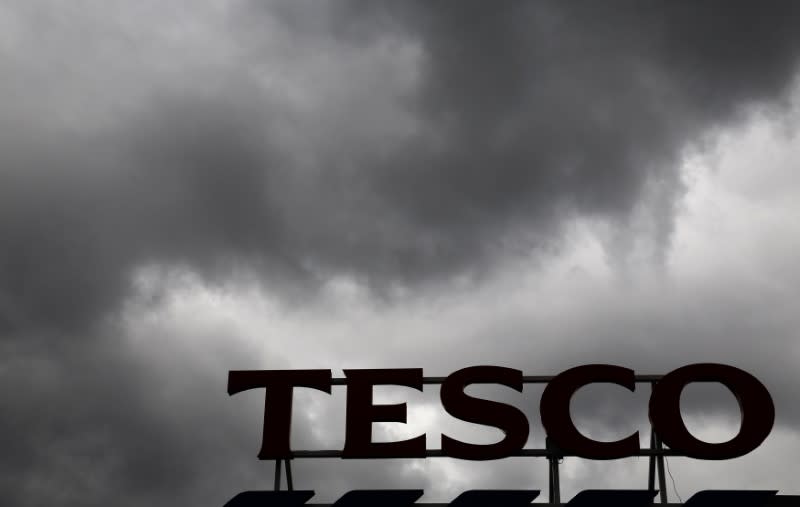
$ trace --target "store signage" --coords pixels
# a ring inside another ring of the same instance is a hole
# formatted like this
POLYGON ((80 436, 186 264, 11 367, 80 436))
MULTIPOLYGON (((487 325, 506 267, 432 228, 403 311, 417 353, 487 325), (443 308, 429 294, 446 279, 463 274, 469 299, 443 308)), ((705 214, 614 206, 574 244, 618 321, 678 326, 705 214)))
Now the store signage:
MULTIPOLYGON (((654 381, 649 403, 649 417, 654 432, 669 449, 687 457, 710 460, 726 460, 742 456, 757 448, 768 436, 774 424, 775 412, 772 399, 766 387, 752 375, 734 366, 711 363, 702 363, 681 367, 654 381), (699 439, 690 433, 681 417, 680 400, 683 389, 693 382, 718 382, 735 394, 741 411, 741 422, 738 434, 727 442, 711 443, 699 439)), ((456 371, 441 381, 440 396, 442 408, 453 417, 472 423, 498 428, 505 434, 500 441, 490 444, 470 443, 442 434, 441 455, 468 460, 492 460, 515 455, 522 450, 529 437, 529 422, 524 412, 515 406, 466 394, 466 388, 472 384, 498 384, 521 392, 525 383, 521 370, 496 366, 473 366, 456 371)), ((346 459, 373 458, 425 458, 429 453, 424 434, 405 440, 390 442, 373 442, 371 438, 373 422, 407 422, 407 404, 374 404, 372 387, 380 385, 396 385, 422 390, 424 381, 422 368, 401 369, 344 369, 347 392, 345 442, 340 455, 346 459)), ((613 443, 597 441, 581 434, 570 417, 570 399, 579 388, 595 383, 613 383, 634 392, 637 380, 633 370, 615 365, 591 364, 569 369, 549 380, 540 400, 539 411, 544 430, 554 447, 567 455, 597 460, 614 459, 640 455, 638 431, 613 443)), ((229 371, 228 392, 232 394, 264 387, 266 394, 260 459, 289 459, 294 456, 290 444, 292 400, 294 388, 309 388, 330 393, 334 384, 331 369, 303 370, 229 371)))

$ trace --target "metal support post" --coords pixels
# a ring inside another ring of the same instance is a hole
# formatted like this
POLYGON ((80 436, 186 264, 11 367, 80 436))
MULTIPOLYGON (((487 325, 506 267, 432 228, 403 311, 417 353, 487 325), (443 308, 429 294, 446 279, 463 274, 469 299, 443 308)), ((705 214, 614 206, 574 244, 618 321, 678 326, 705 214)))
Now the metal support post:
POLYGON ((279 491, 281 486, 281 469, 282 459, 276 459, 275 462, 274 486, 274 491, 279 491))
MULTIPOLYGON (((656 458, 657 462, 659 489, 660 499, 662 504, 666 504, 668 502, 667 497, 667 491, 665 479, 664 460, 665 459, 663 455, 658 455, 656 458)), ((659 437, 654 432, 656 448, 659 451, 663 449, 662 443, 659 437)))
POLYGON ((291 470, 290 459, 281 460, 283 459, 275 459, 274 491, 279 491, 281 488, 281 469, 282 461, 286 461, 286 469, 287 487, 288 491, 293 491, 293 482, 291 470))
POLYGON ((286 471, 287 487, 288 491, 293 491, 293 482, 291 468, 291 461, 290 459, 286 459, 285 466, 286 464, 286 471))
MULTIPOLYGON (((649 464, 648 483, 648 490, 655 490, 656 457, 654 455, 648 457, 649 464)), ((650 440, 649 449, 651 450, 655 449, 655 433, 651 428, 650 436, 650 440)), ((663 484, 661 487, 663 488, 663 484)))
POLYGON ((559 461, 562 457, 557 453, 557 449, 548 436, 546 438, 546 448, 550 452, 547 457, 549 465, 549 502, 552 504, 560 504, 560 490, 559 465, 559 461))

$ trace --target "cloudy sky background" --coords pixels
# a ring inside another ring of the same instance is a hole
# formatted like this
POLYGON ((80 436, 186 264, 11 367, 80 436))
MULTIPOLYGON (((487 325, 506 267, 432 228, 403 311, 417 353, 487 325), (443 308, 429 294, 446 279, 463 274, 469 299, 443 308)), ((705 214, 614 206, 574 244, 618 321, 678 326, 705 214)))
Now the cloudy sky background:
MULTIPOLYGON (((0 493, 8 505, 221 505, 239 491, 271 487, 272 464, 257 461, 264 393, 226 394, 227 371, 235 369, 334 368, 424 367, 427 375, 445 375, 466 365, 493 364, 519 368, 527 374, 553 374, 582 363, 616 363, 643 373, 662 373, 689 363, 707 361, 736 365, 761 378, 776 399, 777 426, 761 449, 729 463, 669 459, 676 490, 685 499, 700 488, 763 488, 798 494, 800 321, 800 136, 800 4, 720 2, 491 2, 136 1, 0 1, 0 17, 0 493)), ((441 460, 370 462, 313 461, 294 464, 295 484, 329 501, 352 487, 424 488, 427 500, 448 500, 466 488, 547 488, 546 461, 514 459, 481 463, 441 460)), ((580 391, 572 405, 581 430, 611 440, 638 430, 647 442, 646 392, 599 386, 580 391)), ((427 431, 429 448, 439 447, 439 433, 490 443, 500 435, 450 418, 439 408, 437 390, 378 389, 380 401, 408 400, 410 425, 376 425, 376 438, 394 439, 427 431)), ((343 440, 344 391, 297 393, 293 441, 296 448, 339 448, 343 440)), ((725 441, 738 430, 737 402, 722 386, 690 386, 683 399, 684 417, 697 436, 725 441)), ((562 465, 562 498, 588 487, 646 487, 647 462, 643 458, 599 463, 568 457, 562 465)), ((523 394, 487 387, 474 390, 524 408, 533 423, 529 447, 544 446, 538 415, 539 386, 527 386, 523 394)))

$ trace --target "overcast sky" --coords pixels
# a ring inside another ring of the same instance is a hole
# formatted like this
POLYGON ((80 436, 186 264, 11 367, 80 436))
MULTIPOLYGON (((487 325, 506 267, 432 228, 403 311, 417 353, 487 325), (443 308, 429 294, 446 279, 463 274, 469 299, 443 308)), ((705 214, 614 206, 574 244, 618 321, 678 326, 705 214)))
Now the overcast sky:
MULTIPOLYGON (((157 0, 0 0, 0 495, 7 506, 220 506, 241 490, 271 488, 273 464, 258 460, 264 391, 226 395, 229 369, 333 368, 423 367, 432 376, 479 364, 503 365, 541 376, 586 363, 615 363, 643 373, 663 373, 693 362, 719 362, 741 367, 765 383, 776 401, 776 427, 760 449, 727 463, 670 458, 669 497, 685 499, 699 489, 774 489, 800 495, 796 470, 800 457, 800 165, 800 3, 707 1, 517 2, 157 0)), ((517 459, 477 463, 441 459, 373 462, 332 460, 294 463, 295 484, 328 501, 353 488, 423 488, 426 500, 447 501, 468 488, 547 488, 546 461, 517 459)), ((639 429, 643 444, 648 438, 645 385, 632 394, 621 388, 600 386, 579 391, 571 408, 584 433, 614 440, 639 429)), ((489 444, 501 434, 449 418, 440 407, 436 387, 424 391, 378 388, 378 399, 409 402, 409 425, 376 424, 375 438, 392 439, 428 432, 428 448, 439 448, 441 432, 489 444)), ((344 390, 297 393, 292 439, 296 448, 340 448, 344 438, 344 390)), ((740 416, 734 396, 720 385, 693 386, 684 392, 683 413, 690 430, 712 442, 735 436, 740 416)), ((583 488, 646 488, 648 463, 642 458, 599 463, 569 457, 562 464, 562 499, 583 488)), ((542 387, 528 386, 522 394, 501 388, 475 390, 522 407, 532 420, 530 447, 544 447, 537 406, 542 387)))

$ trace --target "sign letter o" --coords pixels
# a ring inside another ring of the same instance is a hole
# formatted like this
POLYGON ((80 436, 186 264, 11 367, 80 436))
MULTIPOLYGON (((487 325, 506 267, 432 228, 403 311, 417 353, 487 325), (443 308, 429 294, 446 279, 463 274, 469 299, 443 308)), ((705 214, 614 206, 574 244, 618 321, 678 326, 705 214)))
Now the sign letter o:
POLYGON ((649 404, 649 416, 653 429, 665 444, 691 458, 713 460, 725 460, 742 456, 757 448, 768 436, 774 424, 775 412, 773 401, 766 387, 758 380, 747 372, 729 365, 710 363, 698 363, 679 368, 666 375, 654 385, 649 404), (718 382, 725 386, 736 396, 741 412, 741 425, 739 433, 731 440, 721 443, 708 443, 695 438, 686 428, 680 412, 680 399, 683 388, 691 382, 718 382))

